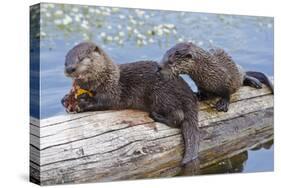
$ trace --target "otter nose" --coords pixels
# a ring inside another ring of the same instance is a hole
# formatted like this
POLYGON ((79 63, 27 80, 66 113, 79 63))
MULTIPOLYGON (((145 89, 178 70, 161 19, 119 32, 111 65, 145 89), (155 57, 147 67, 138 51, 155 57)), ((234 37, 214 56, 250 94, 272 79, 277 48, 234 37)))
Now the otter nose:
POLYGON ((76 68, 72 67, 66 67, 66 70, 65 68, 66 73, 70 74, 74 72, 75 72, 76 68))

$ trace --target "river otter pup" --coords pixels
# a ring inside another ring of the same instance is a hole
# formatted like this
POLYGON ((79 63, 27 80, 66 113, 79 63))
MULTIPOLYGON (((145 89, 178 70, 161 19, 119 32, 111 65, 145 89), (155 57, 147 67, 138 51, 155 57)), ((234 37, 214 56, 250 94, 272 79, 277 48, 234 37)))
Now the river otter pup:
MULTIPOLYGON (((66 76, 76 79, 83 80, 87 83, 90 83, 88 90, 95 91, 95 96, 87 100, 79 101, 79 112, 88 111, 116 109, 137 109, 147 111, 152 119, 172 127, 181 128, 185 146, 185 153, 181 164, 185 164, 197 158, 198 154, 199 141, 198 118, 198 110, 197 99, 190 88, 182 78, 167 81, 163 80, 161 76, 157 72, 159 66, 157 62, 149 61, 143 61, 132 63, 118 65, 114 63, 104 51, 94 43, 85 42, 78 45, 71 49, 66 56, 65 67, 65 72, 66 76)), ((65 104, 65 97, 61 103, 65 104)))
POLYGON ((208 52, 192 43, 179 43, 166 52, 163 58, 160 73, 166 78, 170 78, 179 76, 179 74, 188 74, 198 87, 198 92, 197 94, 200 101, 211 96, 218 96, 222 98, 217 102, 215 107, 219 111, 228 111, 230 95, 237 91, 242 85, 245 85, 257 88, 261 88, 263 83, 270 87, 273 94, 273 86, 269 79, 263 73, 250 71, 247 72, 243 71, 241 67, 235 63, 229 55, 223 49, 213 49, 208 52))

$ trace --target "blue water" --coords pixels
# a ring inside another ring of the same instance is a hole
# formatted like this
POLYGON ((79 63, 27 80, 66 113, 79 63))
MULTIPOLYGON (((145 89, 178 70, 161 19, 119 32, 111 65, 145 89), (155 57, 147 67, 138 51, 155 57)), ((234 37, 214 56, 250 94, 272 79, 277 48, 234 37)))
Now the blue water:
MULTIPOLYGON (((65 77, 63 73, 64 59, 67 52, 76 44, 82 41, 89 40, 94 41, 100 45, 110 56, 117 63, 124 63, 142 60, 160 60, 165 51, 178 42, 183 41, 191 41, 204 48, 219 47, 223 48, 232 56, 235 61, 247 70, 252 70, 261 71, 273 77, 273 66, 274 60, 273 47, 274 35, 273 31, 274 23, 273 18, 265 17, 239 16, 181 12, 171 11, 147 10, 121 9, 102 7, 92 7, 72 5, 44 4, 41 7, 41 31, 37 35, 41 37, 40 46, 40 89, 40 118, 45 118, 66 113, 60 103, 61 98, 69 91, 72 81, 65 77)), ((246 171, 259 171, 259 167, 268 170, 272 170, 273 153, 273 149, 265 151, 259 151, 249 152, 249 158, 244 169, 246 171), (263 165, 259 165, 261 160, 263 165)), ((186 81, 196 90, 196 86, 185 76, 186 81)), ((33 110, 30 112, 35 116, 39 117, 33 110)), ((31 57, 37 51, 31 51, 31 57)), ((39 95, 35 93, 35 97, 39 95)))
POLYGON ((260 172, 273 171, 274 169, 274 162, 273 158, 274 148, 273 146, 269 149, 265 149, 263 148, 255 151, 249 150, 248 153, 248 161, 247 159, 245 166, 244 164, 244 168, 243 172, 260 172))

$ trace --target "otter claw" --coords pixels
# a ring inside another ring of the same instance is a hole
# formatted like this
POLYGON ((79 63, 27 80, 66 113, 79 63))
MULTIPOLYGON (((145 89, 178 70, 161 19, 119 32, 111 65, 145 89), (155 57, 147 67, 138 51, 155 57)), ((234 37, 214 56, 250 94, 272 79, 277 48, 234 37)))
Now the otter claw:
POLYGON ((227 112, 228 110, 229 103, 228 100, 224 99, 221 99, 216 103, 215 108, 218 110, 216 111, 220 111, 227 112))

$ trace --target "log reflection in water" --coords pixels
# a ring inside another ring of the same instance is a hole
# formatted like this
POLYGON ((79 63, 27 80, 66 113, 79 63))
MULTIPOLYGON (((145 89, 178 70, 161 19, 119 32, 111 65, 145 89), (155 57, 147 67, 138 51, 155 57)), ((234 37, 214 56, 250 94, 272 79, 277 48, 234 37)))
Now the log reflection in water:
MULTIPOLYGON (((248 151, 245 151, 241 153, 232 157, 221 161, 213 165, 200 169, 200 174, 211 174, 228 173, 232 173, 243 172, 245 166, 248 159, 248 151)), ((262 144, 261 144, 257 146, 250 150, 252 150, 256 151, 263 148, 268 150, 269 149, 273 146, 273 140, 270 141, 266 143, 262 144)))

